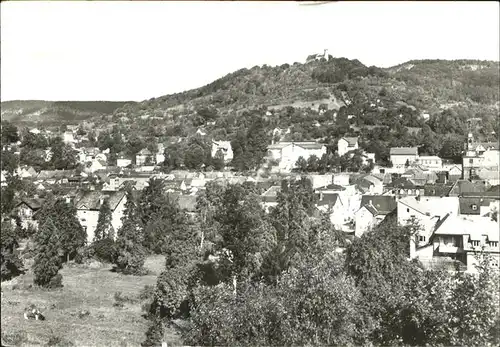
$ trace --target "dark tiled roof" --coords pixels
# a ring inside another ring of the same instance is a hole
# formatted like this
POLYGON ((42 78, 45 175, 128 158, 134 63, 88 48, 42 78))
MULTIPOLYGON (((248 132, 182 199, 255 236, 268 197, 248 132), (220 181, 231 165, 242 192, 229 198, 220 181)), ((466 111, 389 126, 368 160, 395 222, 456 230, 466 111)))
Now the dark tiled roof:
POLYGON ((343 191, 347 189, 339 185, 333 184, 329 184, 329 185, 322 187, 321 187, 317 189, 318 191, 327 190, 334 190, 343 191))
POLYGON ((365 206, 371 202, 371 205, 377 209, 378 214, 386 215, 392 211, 397 208, 397 203, 393 196, 375 195, 362 195, 361 206, 365 206))
POLYGON ((448 196, 450 191, 452 187, 452 185, 448 184, 427 184, 425 185, 424 186, 424 196, 440 196, 440 197, 444 196, 448 196))
POLYGON ((24 198, 26 199, 22 199, 21 202, 19 202, 18 206, 24 203, 25 204, 33 210, 38 210, 44 204, 45 200, 46 199, 36 198, 24 198))
POLYGON ((121 191, 113 192, 89 191, 91 192, 81 192, 75 197, 76 205, 76 209, 99 210, 100 208, 100 200, 103 199, 108 198, 109 204, 112 211, 114 211, 118 205, 125 195, 125 192, 121 191))
POLYGON ((343 137, 342 139, 346 140, 348 142, 348 146, 353 147, 357 144, 358 140, 358 137, 343 137))
POLYGON ((368 203, 369 204, 364 205, 364 206, 372 215, 376 216, 378 213, 377 209, 372 205, 368 203))
POLYGON ((460 180, 456 182, 456 183, 453 187, 450 192, 450 195, 460 195, 466 193, 482 193, 486 192, 486 187, 484 183, 482 182, 471 182, 467 180, 460 180))
POLYGON ((479 198, 466 198, 460 197, 459 200, 460 214, 467 215, 479 215, 480 213, 481 199, 479 198))
POLYGON ((390 187, 394 188, 413 189, 417 188, 417 185, 413 183, 410 179, 403 177, 402 177, 394 180, 390 185, 390 187))
POLYGON ((323 194, 323 196, 322 200, 318 202, 318 206, 326 206, 324 205, 334 206, 337 202, 339 199, 339 198, 338 194, 323 194))

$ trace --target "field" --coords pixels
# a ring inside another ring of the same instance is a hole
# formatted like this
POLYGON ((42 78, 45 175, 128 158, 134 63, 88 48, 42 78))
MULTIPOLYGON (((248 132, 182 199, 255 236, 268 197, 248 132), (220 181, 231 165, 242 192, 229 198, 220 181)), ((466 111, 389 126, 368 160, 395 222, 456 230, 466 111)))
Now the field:
MULTIPOLYGON (((64 267, 60 272, 63 276, 64 288, 51 291, 27 287, 33 283, 33 274, 29 272, 11 281, 2 283, 1 318, 2 335, 12 336, 22 334, 23 346, 46 345, 51 337, 58 336, 64 341, 70 341, 76 346, 139 346, 144 339, 148 324, 147 320, 142 317, 140 293, 146 285, 154 285, 164 263, 163 257, 156 256, 148 258, 145 265, 151 273, 145 276, 127 276, 111 272, 111 266, 93 267, 72 265, 64 267), (23 316, 24 309, 31 304, 36 305, 46 317, 46 321, 25 320, 23 316), (121 292, 123 297, 129 298, 122 307, 114 307, 116 292, 121 292), (80 319, 78 313, 87 309, 91 314, 80 319)), ((166 335, 168 345, 179 344, 179 337, 169 330, 166 335)))

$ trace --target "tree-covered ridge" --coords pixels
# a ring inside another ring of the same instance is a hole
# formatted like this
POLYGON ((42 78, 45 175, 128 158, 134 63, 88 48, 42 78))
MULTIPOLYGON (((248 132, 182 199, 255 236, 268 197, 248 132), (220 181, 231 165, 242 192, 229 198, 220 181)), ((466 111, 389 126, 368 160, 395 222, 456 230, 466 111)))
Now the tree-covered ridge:
POLYGON ((133 105, 128 103, 114 112, 113 121, 134 128, 134 132, 155 133, 160 136, 190 136, 202 127, 204 132, 217 139, 234 139, 245 111, 253 110, 270 111, 270 125, 286 129, 292 127, 290 138, 298 141, 326 136, 326 127, 333 122, 339 109, 345 106, 344 115, 355 115, 349 123, 359 128, 368 125, 393 125, 395 118, 402 113, 405 118, 400 120, 402 126, 421 128, 425 122, 424 114, 434 118, 434 122, 429 124, 436 134, 463 133, 467 119, 477 117, 482 120, 481 136, 488 137, 497 128, 496 119, 500 97, 498 86, 500 82, 498 62, 459 60, 455 61, 433 60, 412 61, 395 67, 385 69, 364 66, 360 61, 331 57, 327 60, 323 59, 304 64, 296 63, 272 67, 265 65, 236 71, 200 88, 181 93, 154 98, 133 105), (457 126, 441 127, 436 123, 442 123, 443 112, 448 112, 457 126), (401 112, 404 107, 412 112, 401 112), (388 119, 386 113, 394 113, 388 119), (293 133, 301 133, 293 138, 293 133))
POLYGON ((96 101, 53 101, 31 100, 17 100, 13 101, 6 101, 1 103, 2 114, 2 120, 7 120, 17 124, 32 124, 37 123, 46 125, 65 124, 77 124, 81 121, 112 114, 114 110, 122 106, 127 103, 132 104, 134 102, 96 101))

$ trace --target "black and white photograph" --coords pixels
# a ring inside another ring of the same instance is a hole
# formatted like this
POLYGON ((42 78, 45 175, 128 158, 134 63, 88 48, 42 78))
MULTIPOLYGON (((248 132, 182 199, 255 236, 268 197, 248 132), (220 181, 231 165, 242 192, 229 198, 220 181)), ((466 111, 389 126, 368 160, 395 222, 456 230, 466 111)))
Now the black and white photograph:
POLYGON ((231 346, 500 347, 500 2, 492 1, 11 1, 0 3, 1 198, 1 346, 122 347, 231 346))

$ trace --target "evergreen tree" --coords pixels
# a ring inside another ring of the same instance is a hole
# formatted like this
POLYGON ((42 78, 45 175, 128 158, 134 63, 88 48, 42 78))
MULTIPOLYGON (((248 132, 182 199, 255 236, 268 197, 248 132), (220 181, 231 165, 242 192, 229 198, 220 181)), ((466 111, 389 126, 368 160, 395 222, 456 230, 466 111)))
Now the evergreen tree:
POLYGON ((118 231, 118 237, 116 243, 117 256, 115 262, 118 270, 128 274, 136 274, 140 273, 144 265, 146 253, 143 246, 143 234, 140 221, 137 212, 137 206, 131 190, 128 188, 126 197, 127 201, 125 205, 125 210, 122 227, 118 231))
POLYGON ((1 223, 1 252, 0 256, 1 262, 1 277, 2 281, 7 280, 22 273, 22 262, 19 258, 16 248, 18 247, 18 243, 15 230, 9 220, 1 223))
POLYGON ((76 207, 72 204, 68 204, 62 198, 55 201, 47 201, 38 214, 39 224, 41 225, 50 219, 56 228, 56 232, 59 238, 58 244, 61 249, 62 256, 68 261, 76 256, 78 250, 86 244, 87 235, 77 218, 77 214, 76 207))
POLYGON ((58 270, 62 268, 62 262, 59 253, 60 246, 56 226, 50 218, 44 222, 39 231, 35 236, 36 251, 35 260, 33 267, 34 275, 34 283, 41 286, 50 287, 60 285, 61 275, 58 275, 58 270))
POLYGON ((113 239, 114 237, 114 233, 113 228, 111 223, 112 215, 108 199, 105 199, 103 203, 100 207, 97 225, 94 237, 94 241, 98 241, 106 238, 113 239))

